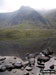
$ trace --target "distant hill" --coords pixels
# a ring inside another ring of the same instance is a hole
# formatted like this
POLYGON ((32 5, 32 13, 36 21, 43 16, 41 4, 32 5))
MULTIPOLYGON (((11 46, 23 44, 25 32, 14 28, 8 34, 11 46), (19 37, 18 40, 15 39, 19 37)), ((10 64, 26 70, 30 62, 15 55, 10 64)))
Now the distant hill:
POLYGON ((14 12, 8 13, 0 13, 0 28, 3 28, 9 26, 7 27, 14 26, 18 26, 24 28, 29 28, 33 27, 34 29, 34 27, 47 28, 49 27, 48 21, 44 18, 42 18, 44 17, 40 15, 37 11, 32 8, 24 6, 23 5, 20 9, 14 12), (22 26, 22 24, 23 24, 23 25, 22 26), (27 25, 28 25, 28 26, 27 27, 27 25))
POLYGON ((43 15, 49 23, 51 28, 52 28, 56 29, 56 9, 54 9, 47 12, 47 13, 43 15))

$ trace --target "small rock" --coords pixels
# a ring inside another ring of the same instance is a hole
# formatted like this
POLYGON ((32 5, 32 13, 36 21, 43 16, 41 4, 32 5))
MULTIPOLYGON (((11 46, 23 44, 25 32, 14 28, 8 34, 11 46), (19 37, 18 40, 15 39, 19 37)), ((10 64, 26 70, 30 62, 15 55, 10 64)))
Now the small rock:
POLYGON ((27 71, 31 71, 32 69, 32 68, 28 66, 25 68, 27 71))
POLYGON ((24 75, 29 75, 29 72, 25 70, 24 73, 24 75))
POLYGON ((2 71, 5 71, 6 69, 5 65, 4 67, 3 65, 1 68, 2 71))
POLYGON ((14 73, 18 72, 16 71, 16 70, 12 72, 14 73))

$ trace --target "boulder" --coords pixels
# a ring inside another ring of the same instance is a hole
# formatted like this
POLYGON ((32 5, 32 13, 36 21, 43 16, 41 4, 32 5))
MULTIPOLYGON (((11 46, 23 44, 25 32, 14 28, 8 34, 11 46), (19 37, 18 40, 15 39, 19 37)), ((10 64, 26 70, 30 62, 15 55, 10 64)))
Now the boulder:
POLYGON ((52 55, 53 54, 53 50, 48 47, 47 50, 49 51, 49 55, 52 55))
POLYGON ((44 65, 44 62, 37 61, 37 64, 40 65, 44 65))
POLYGON ((28 56, 29 60, 31 58, 35 58, 35 55, 33 54, 29 54, 28 56))
POLYGON ((5 57, 0 56, 0 61, 2 61, 6 59, 5 57))
POLYGON ((6 69, 9 70, 13 69, 14 67, 12 64, 8 63, 6 64, 5 65, 6 69))
POLYGON ((23 65, 23 67, 25 67, 29 65, 29 61, 26 61, 22 63, 23 65))
POLYGON ((30 66, 34 66, 35 64, 35 58, 30 58, 29 60, 29 64, 30 66))
POLYGON ((46 49, 41 52, 46 56, 49 56, 49 51, 46 49))
POLYGON ((46 56, 39 56, 37 60, 38 61, 42 62, 46 62, 50 60, 50 58, 46 56))
POLYGON ((15 68, 21 68, 22 66, 22 62, 18 61, 16 61, 14 65, 15 68))
POLYGON ((43 65, 38 65, 37 67, 41 68, 45 68, 45 66, 43 65))
POLYGON ((52 65, 51 64, 50 69, 54 69, 54 65, 52 65))
POLYGON ((7 68, 3 65, 0 65, 0 72, 4 72, 6 69, 7 68))

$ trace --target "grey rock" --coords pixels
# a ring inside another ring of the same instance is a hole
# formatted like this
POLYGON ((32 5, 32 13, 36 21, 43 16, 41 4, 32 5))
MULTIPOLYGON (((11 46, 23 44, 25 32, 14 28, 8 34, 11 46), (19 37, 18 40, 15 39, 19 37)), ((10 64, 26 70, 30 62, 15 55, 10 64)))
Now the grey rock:
POLYGON ((5 71, 6 69, 7 68, 3 65, 0 65, 0 71, 5 71))
POLYGON ((2 71, 5 71, 6 69, 5 65, 4 67, 3 65, 1 68, 2 71))
POLYGON ((14 67, 12 64, 8 63, 4 65, 6 66, 6 69, 13 69, 14 67))
POLYGON ((16 61, 14 65, 15 68, 21 68, 22 66, 22 62, 18 61, 16 61))
POLYGON ((30 66, 34 66, 35 62, 35 58, 30 58, 29 61, 30 66))
POLYGON ((25 68, 27 71, 31 71, 32 69, 32 68, 28 66, 25 68))
POLYGON ((22 63, 23 65, 23 67, 25 67, 29 65, 29 61, 26 61, 22 63))
POLYGON ((46 62, 50 60, 50 58, 46 56, 42 56, 40 55, 37 60, 38 61, 42 62, 46 62))
POLYGON ((41 52, 46 56, 49 56, 49 51, 46 49, 41 52))
POLYGON ((24 75, 29 75, 29 72, 26 70, 24 70, 24 75))
POLYGON ((0 56, 0 61, 2 61, 6 59, 5 57, 0 56))

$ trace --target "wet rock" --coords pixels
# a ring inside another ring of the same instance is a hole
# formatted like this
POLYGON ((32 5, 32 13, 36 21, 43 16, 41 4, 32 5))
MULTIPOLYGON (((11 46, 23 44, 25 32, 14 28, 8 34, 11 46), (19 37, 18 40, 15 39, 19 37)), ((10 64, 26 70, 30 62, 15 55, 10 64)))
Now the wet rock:
POLYGON ((25 68, 27 71, 31 71, 32 69, 32 68, 28 66, 25 68))
POLYGON ((26 70, 24 70, 24 75, 29 75, 29 72, 26 70))

